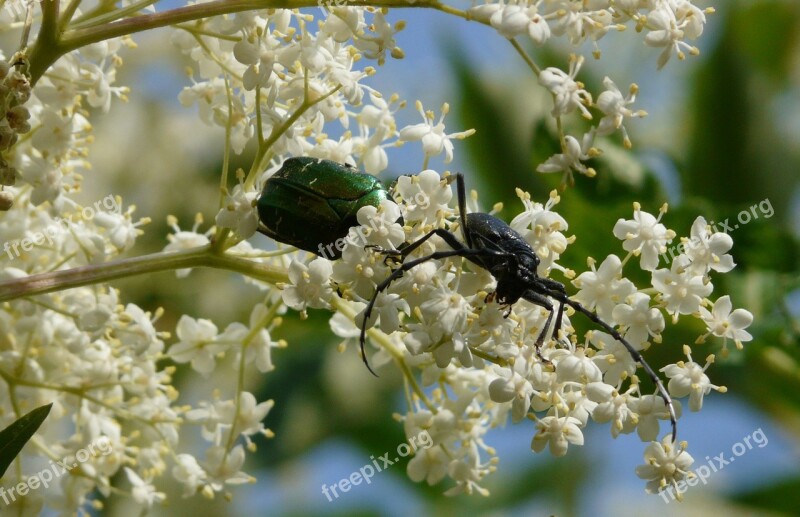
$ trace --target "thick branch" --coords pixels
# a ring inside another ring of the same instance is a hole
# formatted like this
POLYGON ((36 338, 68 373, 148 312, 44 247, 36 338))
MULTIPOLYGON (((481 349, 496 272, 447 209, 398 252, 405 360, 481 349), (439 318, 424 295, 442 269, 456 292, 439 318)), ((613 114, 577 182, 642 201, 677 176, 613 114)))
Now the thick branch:
POLYGON ((117 279, 161 271, 198 267, 209 267, 233 271, 273 284, 288 281, 284 270, 252 261, 224 255, 211 254, 209 246, 200 248, 177 252, 159 253, 119 260, 102 264, 83 266, 75 268, 33 275, 0 283, 0 302, 88 285, 106 282, 117 279))

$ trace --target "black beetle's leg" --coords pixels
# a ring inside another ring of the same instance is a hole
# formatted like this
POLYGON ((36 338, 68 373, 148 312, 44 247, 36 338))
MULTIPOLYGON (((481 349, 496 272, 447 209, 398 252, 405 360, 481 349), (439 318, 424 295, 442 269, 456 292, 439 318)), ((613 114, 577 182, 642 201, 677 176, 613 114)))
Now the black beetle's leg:
POLYGON ((368 363, 365 352, 366 330, 366 326, 378 296, 383 291, 387 289, 392 282, 401 276, 405 272, 424 262, 431 260, 436 260, 456 256, 465 257, 490 254, 494 255, 497 253, 491 250, 475 249, 465 248, 451 233, 447 233, 452 239, 451 246, 456 249, 436 252, 424 257, 407 262, 394 271, 382 282, 377 286, 375 292, 366 307, 360 331, 360 347, 362 359, 370 372, 377 377, 377 375, 371 368, 368 363))
POLYGON ((677 419, 674 407, 670 396, 663 383, 659 377, 645 360, 639 351, 634 348, 628 341, 624 339, 618 331, 598 317, 595 312, 589 310, 579 303, 571 299, 561 292, 552 291, 544 293, 549 296, 571 307, 586 316, 597 325, 601 327, 623 345, 635 361, 641 364, 644 369, 655 385, 669 412, 672 431, 672 441, 675 442, 677 430, 677 419))
POLYGON ((462 249, 466 249, 464 245, 449 231, 444 229, 438 228, 429 232, 412 243, 399 250, 386 250, 377 246, 371 245, 365 247, 376 249, 377 252, 382 253, 396 257, 400 257, 401 261, 420 246, 426 241, 435 235, 441 237, 449 246, 455 250, 462 249))
POLYGON ((556 320, 554 329, 553 334, 558 340, 558 333, 562 327, 562 320, 564 312, 564 303, 559 302, 559 307, 556 320))
MULTIPOLYGON (((526 290, 521 297, 529 302, 541 307, 548 311, 548 317, 535 342, 536 356, 543 362, 547 364, 551 364, 553 363, 541 355, 541 347, 544 343, 544 339, 552 321, 555 312, 553 305, 547 297, 532 290, 526 290)), ((555 327, 554 332, 557 332, 559 327, 555 327)), ((561 310, 559 310, 559 319, 560 317, 561 310)))
POLYGON ((466 222, 466 189, 463 174, 457 172, 456 176, 457 190, 457 197, 462 236, 468 248, 474 248, 474 244, 472 241, 471 236, 468 230, 466 222))

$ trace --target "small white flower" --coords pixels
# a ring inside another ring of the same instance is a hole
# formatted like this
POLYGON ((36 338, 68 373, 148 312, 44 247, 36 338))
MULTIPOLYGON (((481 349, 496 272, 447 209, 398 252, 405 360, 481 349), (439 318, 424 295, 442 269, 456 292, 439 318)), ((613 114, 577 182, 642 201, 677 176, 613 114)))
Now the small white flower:
POLYGON ((689 347, 684 345, 684 353, 689 358, 688 362, 680 361, 675 364, 668 365, 660 369, 669 379, 668 390, 675 397, 689 396, 689 408, 693 411, 699 411, 702 407, 704 396, 709 394, 712 389, 724 393, 728 390, 724 386, 713 385, 705 372, 709 366, 713 363, 715 358, 713 354, 707 357, 706 364, 702 367, 692 360, 689 347))
POLYGON ((233 48, 233 54, 237 61, 248 66, 242 77, 242 84, 245 90, 253 90, 258 87, 264 87, 268 85, 276 63, 276 52, 280 47, 280 41, 267 30, 261 37, 243 38, 236 43, 233 48))
POLYGON ((198 463, 194 456, 187 454, 179 454, 176 459, 176 464, 172 471, 172 476, 184 486, 183 497, 189 497, 193 495, 197 492, 198 487, 202 485, 207 478, 207 474, 198 463))
POLYGON ((546 204, 534 203, 528 193, 517 188, 517 194, 525 207, 525 211, 514 217, 509 226, 520 234, 533 248, 540 260, 539 273, 543 274, 554 266, 555 262, 566 249, 567 245, 574 241, 574 237, 567 238, 564 233, 568 228, 568 222, 560 215, 551 209, 561 200, 555 190, 550 193, 550 197, 546 204))
POLYGON ((634 347, 641 348, 643 344, 647 342, 649 336, 658 337, 665 327, 665 322, 662 314, 656 307, 650 307, 650 298, 646 293, 637 292, 630 295, 626 303, 616 305, 611 313, 612 320, 624 328, 624 336, 634 347))
POLYGON ((124 470, 132 486, 132 494, 134 501, 149 508, 155 503, 163 502, 166 498, 166 494, 162 492, 157 492, 154 486, 148 481, 143 480, 136 472, 126 466, 124 470))
POLYGON ((413 222, 419 222, 423 224, 437 224, 439 220, 450 212, 448 204, 452 198, 453 193, 450 185, 443 181, 437 172, 430 170, 424 170, 415 176, 400 176, 397 181, 396 190, 402 198, 405 209, 404 216, 406 223, 413 222))
POLYGON ((230 423, 235 431, 249 440, 249 437, 258 434, 265 434, 265 429, 262 422, 274 405, 274 400, 268 400, 258 404, 255 396, 248 392, 242 392, 239 395, 238 412, 235 405, 227 405, 220 413, 220 417, 225 421, 230 423))
POLYGON ((361 227, 351 228, 350 241, 363 246, 367 244, 379 246, 384 249, 395 249, 405 241, 405 234, 402 226, 396 222, 401 218, 400 207, 393 201, 386 199, 380 203, 380 208, 370 205, 362 207, 357 211, 357 219, 361 227), (356 239, 354 234, 361 238, 366 234, 366 238, 356 239))
POLYGON ((662 301, 666 303, 666 311, 673 316, 673 320, 677 320, 679 314, 692 314, 698 311, 704 297, 709 295, 713 289, 713 285, 701 276, 692 275, 685 269, 687 262, 686 256, 678 256, 673 261, 670 269, 660 269, 652 272, 652 284, 659 292, 662 301))
POLYGON ((448 103, 443 104, 441 115, 438 121, 434 124, 434 116, 432 112, 425 112, 421 102, 417 101, 416 106, 424 121, 423 123, 407 126, 400 130, 400 139, 404 141, 421 141, 426 160, 430 157, 445 153, 444 163, 450 163, 453 158, 453 146, 452 139, 463 139, 475 133, 474 129, 449 134, 445 134, 444 118, 449 111, 448 103))
POLYGON ((592 418, 599 423, 611 422, 611 435, 615 438, 621 434, 627 434, 633 432, 638 423, 638 415, 632 407, 636 399, 631 393, 635 388, 631 387, 627 392, 621 393, 606 384, 594 382, 591 389, 587 385, 587 392, 590 399, 598 403, 592 413, 592 418), (601 392, 602 396, 598 397, 601 392))
POLYGON ((569 74, 560 69, 553 67, 549 67, 541 71, 538 78, 539 83, 550 91, 554 96, 554 107, 551 113, 554 118, 569 114, 577 108, 585 119, 591 119, 592 117, 586 106, 592 106, 592 98, 590 93, 584 89, 583 84, 574 80, 584 61, 583 56, 572 55, 570 59, 569 74))
POLYGON ((614 307, 636 291, 635 285, 622 275, 622 262, 616 255, 610 254, 601 264, 599 268, 595 268, 595 262, 592 258, 589 262, 591 270, 582 273, 571 282, 579 289, 574 298, 587 308, 596 310, 599 317, 604 320, 611 320, 614 307))
POLYGON ((606 89, 599 96, 596 103, 598 109, 600 109, 605 115, 600 121, 597 127, 597 136, 609 135, 618 130, 622 131, 624 147, 631 148, 631 142, 623 123, 626 118, 643 117, 647 113, 643 111, 633 111, 627 107, 635 102, 638 87, 635 84, 631 85, 629 92, 627 96, 623 96, 621 92, 610 78, 605 77, 603 83, 606 89))
POLYGON ((641 211, 641 207, 638 202, 634 202, 634 220, 619 219, 614 227, 613 232, 618 239, 624 240, 623 247, 626 251, 636 254, 641 254, 640 264, 643 270, 654 271, 658 263, 658 256, 666 252, 666 244, 672 241, 675 236, 675 232, 666 228, 660 221, 667 208, 666 203, 660 210, 657 218, 646 212, 641 211))
POLYGON ((630 353, 625 346, 608 333, 597 331, 592 331, 590 341, 599 351, 591 358, 603 373, 604 380, 611 385, 615 385, 622 379, 628 377, 636 372, 637 366, 630 353))
POLYGON ((235 185, 232 192, 228 192, 223 206, 217 214, 215 220, 216 225, 221 228, 230 228, 240 239, 245 239, 253 235, 258 227, 258 216, 254 205, 257 194, 255 191, 245 192, 242 184, 235 185))
POLYGON ((730 296, 726 295, 717 300, 714 304, 711 313, 704 307, 699 308, 702 319, 706 322, 708 333, 712 333, 716 336, 725 338, 724 346, 727 346, 727 339, 733 339, 738 350, 743 348, 742 342, 751 341, 753 336, 745 330, 753 322, 753 314, 744 309, 736 309, 731 312, 732 304, 730 300, 730 296))
MULTIPOLYGON (((630 401, 632 410, 638 414, 638 419, 637 434, 642 441, 653 441, 657 439, 660 427, 659 420, 670 420, 670 415, 669 410, 664 400, 658 395, 649 394, 642 396, 638 399, 630 401)), ((677 418, 681 418, 682 406, 679 400, 673 400, 672 402, 677 418)))
POLYGON ((206 452, 207 459, 205 469, 208 474, 211 485, 216 491, 222 490, 224 484, 234 485, 253 482, 253 478, 240 470, 244 463, 245 457, 244 449, 242 445, 237 445, 232 449, 229 452, 224 445, 210 447, 206 452))
POLYGON ((711 270, 723 273, 731 271, 735 266, 732 256, 727 253, 733 245, 733 240, 728 234, 720 232, 712 233, 704 217, 700 216, 694 221, 691 230, 691 237, 687 240, 682 240, 683 251, 690 259, 689 271, 697 275, 706 275, 711 270))
POLYGON ((668 61, 674 52, 680 60, 686 59, 684 49, 691 55, 698 55, 700 50, 682 40, 687 36, 692 37, 698 36, 702 31, 702 25, 705 19, 704 14, 698 9, 684 12, 691 14, 679 20, 670 2, 662 2, 646 16, 647 22, 646 27, 649 31, 645 37, 645 44, 652 47, 664 47, 658 59, 658 69, 662 68, 668 61))
POLYGON ((476 19, 486 22, 487 20, 503 37, 512 38, 520 34, 527 33, 536 45, 543 45, 550 38, 550 29, 545 19, 538 14, 536 5, 498 4, 484 4, 471 7, 468 12, 476 19))
POLYGON ((333 272, 333 267, 331 262, 325 258, 319 257, 310 262, 308 266, 294 259, 289 267, 289 279, 291 284, 284 287, 282 294, 283 301, 290 307, 301 312, 307 308, 328 308, 330 299, 333 295, 333 290, 330 285, 330 279, 333 272))
MULTIPOLYGON (((694 475, 688 470, 695 461, 686 450, 686 441, 676 445, 672 441, 672 437, 668 433, 660 443, 656 441, 650 443, 645 450, 644 456, 645 464, 636 467, 636 474, 641 478, 648 481, 646 488, 647 493, 656 493, 664 489, 669 485, 676 488, 678 483, 694 475)), ((678 498, 682 498, 681 491, 676 490, 678 498)))
POLYGON ((573 351, 566 349, 560 349, 551 354, 551 359, 555 361, 557 365, 556 370, 556 377, 559 382, 563 383, 574 382, 584 384, 602 380, 602 373, 598 367, 591 358, 586 356, 585 349, 581 347, 578 347, 573 351))
POLYGON ((205 375, 210 374, 214 369, 216 365, 215 359, 217 355, 225 351, 226 347, 215 342, 218 332, 217 327, 209 320, 192 318, 187 315, 182 315, 176 327, 176 332, 179 342, 170 347, 168 354, 175 362, 182 363, 190 362, 193 369, 205 375))
POLYGON ((574 170, 589 177, 596 175, 596 171, 592 168, 586 166, 583 162, 597 155, 599 152, 592 148, 595 132, 587 132, 583 137, 581 142, 571 135, 566 135, 564 138, 565 145, 564 152, 556 154, 550 157, 543 163, 538 166, 536 170, 541 173, 564 172, 565 178, 571 178, 571 171, 574 170))
POLYGON ((537 432, 534 436, 531 443, 531 449, 535 452, 541 452, 545 446, 549 445, 549 449, 552 455, 557 457, 564 456, 567 452, 568 447, 570 443, 577 445, 583 445, 584 439, 580 426, 580 421, 572 417, 547 416, 536 421, 537 432))
POLYGON ((447 455, 441 447, 437 446, 417 450, 414 456, 409 462, 407 466, 407 474, 412 481, 417 482, 424 480, 431 486, 440 482, 448 472, 448 467, 450 460, 447 455))
MULTIPOLYGON (((165 252, 180 251, 187 250, 209 245, 210 241, 209 237, 212 231, 210 228, 205 234, 198 233, 199 226, 203 223, 202 215, 198 213, 191 231, 182 231, 178 225, 177 218, 171 215, 167 217, 167 223, 175 232, 166 236, 170 242, 164 249, 165 252)), ((176 276, 180 278, 187 276, 191 272, 191 268, 182 269, 176 270, 176 276)))

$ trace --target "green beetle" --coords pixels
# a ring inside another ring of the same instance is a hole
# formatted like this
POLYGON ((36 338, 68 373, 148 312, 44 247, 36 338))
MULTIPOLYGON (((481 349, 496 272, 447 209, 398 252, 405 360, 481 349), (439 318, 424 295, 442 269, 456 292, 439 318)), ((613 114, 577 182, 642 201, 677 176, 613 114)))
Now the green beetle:
POLYGON ((384 199, 392 199, 387 190, 377 178, 333 161, 307 157, 294 157, 286 160, 278 171, 267 180, 257 203, 260 222, 259 231, 277 241, 285 243, 329 259, 337 259, 341 257, 345 237, 351 227, 359 225, 356 216, 359 209, 365 206, 379 206, 384 199))

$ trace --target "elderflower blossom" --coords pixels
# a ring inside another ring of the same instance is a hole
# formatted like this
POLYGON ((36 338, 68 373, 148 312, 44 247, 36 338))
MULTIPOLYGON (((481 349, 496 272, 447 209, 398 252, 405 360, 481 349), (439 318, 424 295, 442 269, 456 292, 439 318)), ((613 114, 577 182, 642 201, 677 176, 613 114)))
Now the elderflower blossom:
MULTIPOLYGON (((646 467, 637 469, 650 488, 679 481, 692 457, 658 434, 669 413, 661 396, 641 390, 636 361, 612 334, 623 333, 638 351, 659 342, 666 314, 701 318, 710 334, 742 345, 753 315, 721 296, 710 311, 711 276, 733 269, 727 239, 711 234, 699 218, 690 235, 703 245, 678 256, 670 268, 656 268, 675 232, 637 206, 633 221, 620 220, 607 234, 623 240, 622 249, 642 259, 628 262, 611 255, 596 269, 582 273, 566 289, 610 326, 578 337, 571 308, 555 318, 561 302, 529 294, 510 307, 496 301, 497 282, 488 271, 453 254, 441 231, 460 233, 451 177, 426 168, 431 157, 452 161, 456 142, 473 134, 474 130, 447 132, 447 102, 438 117, 414 103, 424 122, 398 129, 395 117, 407 101, 376 91, 369 80, 388 59, 404 57, 395 37, 406 23, 389 23, 389 11, 340 5, 319 15, 281 8, 200 19, 175 29, 172 42, 192 64, 189 84, 177 96, 182 106, 196 108, 200 122, 226 133, 226 149, 240 155, 251 142, 259 146, 257 161, 230 191, 224 184, 213 227, 201 233, 202 215, 185 231, 173 215, 166 218, 172 232, 161 256, 167 261, 214 248, 225 267, 252 275, 263 299, 222 331, 202 315, 181 314, 173 335, 156 329, 164 310, 145 311, 105 283, 14 300, 0 316, 0 402, 15 398, 19 406, 1 403, 0 428, 13 422, 22 410, 55 402, 53 413, 40 431, 43 439, 20 456, 26 474, 36 455, 71 458, 87 444, 107 439, 110 452, 92 456, 62 482, 62 491, 31 495, 31 507, 47 506, 68 513, 86 512, 96 494, 127 493, 144 511, 165 501, 159 488, 169 475, 182 486, 184 496, 231 497, 230 487, 256 481, 246 470, 246 452, 256 450, 255 437, 272 438, 267 423, 274 401, 260 401, 243 385, 250 373, 269 374, 277 367, 272 351, 287 344, 276 337, 285 310, 330 309, 332 330, 355 349, 366 302, 400 264, 381 253, 438 230, 408 261, 441 252, 393 281, 376 297, 365 354, 375 369, 398 363, 414 393, 399 417, 409 438, 424 430, 432 437, 431 447, 417 452, 406 468, 411 480, 448 484, 445 494, 489 494, 484 482, 498 462, 487 431, 508 421, 529 427, 532 451, 562 456, 573 446, 584 446, 587 425, 608 423, 613 436, 636 430, 645 445, 646 467), (351 228, 340 259, 333 262, 301 252, 261 254, 244 240, 257 230, 257 189, 288 157, 301 155, 353 163, 373 174, 389 168, 388 148, 420 140, 425 171, 399 178, 392 201, 358 211, 359 226, 351 228), (235 369, 232 382, 184 398, 172 384, 178 367, 210 376, 225 363, 235 369), (635 285, 623 271, 636 265, 651 273, 651 285, 635 285), (184 452, 190 430, 202 438, 197 455, 184 452), (115 486, 123 471, 128 485, 115 486)), ((82 102, 105 114, 132 93, 116 83, 123 51, 136 48, 132 39, 125 37, 97 43, 63 55, 32 85, 22 69, 3 61, 0 80, 7 91, 0 130, 1 150, 14 149, 0 160, 3 216, 0 231, 9 244, 55 227, 46 245, 3 249, 12 261, 0 271, 2 280, 19 280, 33 274, 106 264, 134 246, 148 218, 133 221, 133 206, 110 213, 87 218, 77 199, 82 183, 91 177, 92 114, 82 102)), ((595 2, 533 0, 474 5, 469 13, 507 37, 528 36, 538 45, 563 36, 573 46, 599 39, 631 22, 644 31, 645 44, 664 48, 658 63, 697 52, 685 40, 701 35, 706 14, 686 0, 595 2)), ((603 92, 594 97, 578 78, 585 57, 574 55, 567 72, 551 66, 538 73, 539 85, 553 94, 553 118, 579 114, 591 127, 579 138, 564 133, 562 150, 536 168, 541 172, 596 174, 585 162, 601 154, 594 138, 619 132, 629 147, 625 121, 645 114, 634 110, 635 84, 625 97, 608 77, 603 92)), ((559 262, 572 242, 567 218, 557 212, 558 194, 541 204, 520 189, 523 210, 510 222, 539 257, 537 274, 550 285, 573 277, 559 262)), ((701 368, 686 349, 689 360, 662 366, 672 397, 689 397, 690 410, 698 410, 712 390, 725 392, 706 376, 714 355, 701 368)), ((21 26, 26 13, 3 13, 2 29, 21 26)), ((11 481, 23 481, 15 468, 11 481)))
MULTIPOLYGON (((484 270, 455 258, 426 261, 393 282, 378 296, 368 327, 389 332, 387 345, 395 349, 419 373, 423 381, 442 383, 460 398, 456 407, 435 395, 428 405, 417 401, 404 416, 407 425, 421 426, 434 437, 434 448, 408 468, 414 479, 438 479, 442 468, 436 466, 440 447, 448 452, 459 469, 448 471, 458 490, 481 491, 486 464, 494 457, 473 434, 511 416, 513 422, 536 419, 531 448, 535 453, 546 449, 557 456, 568 452, 569 445, 584 444, 584 429, 591 421, 610 424, 612 436, 636 431, 645 442, 659 438, 659 423, 670 418, 662 397, 640 390, 637 365, 626 348, 606 332, 592 331, 582 346, 572 345, 569 337, 575 332, 566 313, 563 318, 560 338, 549 331, 544 337, 545 344, 537 352, 536 341, 548 320, 548 312, 540 306, 521 300, 511 307, 506 319, 490 294, 497 286, 484 270), (449 418, 442 420, 422 416, 435 408, 447 407, 449 418), (480 458, 462 457, 473 445, 483 452, 480 458), (475 416, 483 414, 486 419, 477 431, 475 416), (397 299, 406 299, 407 304, 386 307, 397 299), (381 325, 385 318, 392 317, 388 330, 381 325), (413 280, 416 273, 425 275, 422 283, 413 280), (495 365, 484 360, 487 355, 497 358, 495 365), (514 354, 508 352, 508 342, 513 343, 514 354), (454 407, 464 408, 455 414, 454 407)), ((581 288, 574 297, 601 312, 601 318, 632 340, 636 349, 647 349, 649 339, 660 344, 666 315, 672 313, 670 297, 651 297, 624 275, 625 264, 615 255, 610 255, 597 270, 590 259, 591 270, 578 275, 572 283, 581 288)), ((515 218, 513 226, 532 236, 532 245, 543 262, 549 254, 555 256, 539 274, 545 277, 559 270, 558 259, 573 241, 560 234, 569 227, 563 216, 554 211, 559 196, 552 197, 546 206, 533 203, 529 194, 518 192, 526 210, 515 218), (558 242, 556 254, 544 243, 558 242)), ((390 268, 377 275, 373 267, 386 268, 381 253, 361 247, 346 250, 350 255, 334 265, 334 279, 345 300, 352 299, 355 308, 368 301, 377 285, 390 274, 390 268), (368 263, 373 270, 368 277, 361 276, 368 263)), ((676 414, 681 415, 679 397, 689 396, 692 410, 714 385, 701 383, 698 392, 683 387, 684 363, 662 367, 668 379, 676 414)), ((413 235, 422 222, 413 216, 416 204, 406 193, 396 198, 413 235)), ((416 196, 425 191, 430 199, 437 199, 442 188, 453 189, 449 181, 417 182, 416 196)), ((451 249, 444 241, 433 238, 405 261, 451 249)), ((376 368, 386 368, 382 353, 368 346, 370 361, 376 368)), ((454 215, 433 219, 440 229, 448 229, 458 220, 454 215)), ((342 327, 339 336, 352 339, 358 335, 342 327)), ((643 260, 629 263, 647 271, 650 264, 643 260)), ((665 227, 656 236, 675 233, 665 227)), ((609 237, 620 231, 608 228, 609 237)))

